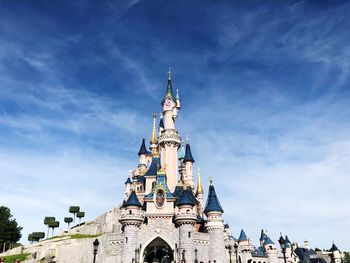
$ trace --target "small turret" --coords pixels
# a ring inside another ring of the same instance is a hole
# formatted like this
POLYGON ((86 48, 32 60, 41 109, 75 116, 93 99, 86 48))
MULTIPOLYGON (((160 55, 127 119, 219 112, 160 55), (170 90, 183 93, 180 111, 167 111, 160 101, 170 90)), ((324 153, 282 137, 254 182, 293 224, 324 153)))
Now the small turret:
POLYGON ((143 138, 138 154, 139 158, 139 162, 140 166, 142 166, 146 167, 146 156, 148 153, 146 149, 145 143, 145 139, 143 138))
POLYGON ((224 233, 224 226, 223 221, 221 217, 223 212, 224 212, 218 199, 215 190, 213 183, 213 179, 210 177, 210 184, 208 194, 207 202, 204 211, 207 217, 207 220, 205 226, 206 229, 209 234, 210 239, 209 252, 209 260, 219 262, 227 262, 225 256, 224 233))
POLYGON ((179 91, 177 88, 176 93, 176 97, 175 98, 176 102, 176 106, 178 110, 181 109, 181 100, 179 95, 179 91))
POLYGON ((264 230, 262 228, 260 237, 259 239, 260 245, 262 247, 266 238, 266 235, 264 230))
POLYGON ((128 177, 125 183, 125 190, 124 192, 125 198, 128 198, 130 194, 131 185, 131 183, 132 185, 131 180, 129 176, 128 177))
POLYGON ((186 185, 187 184, 192 187, 193 190, 194 188, 194 183, 193 176, 192 172, 193 164, 195 161, 192 155, 191 150, 190 144, 187 141, 186 146, 185 155, 183 161, 183 162, 185 165, 185 175, 184 180, 186 185))
POLYGON ((224 211, 217 197, 213 183, 213 179, 211 177, 210 179, 210 184, 209 188, 208 197, 204 211, 204 212, 208 217, 208 214, 213 212, 218 213, 221 215, 224 211))
POLYGON ((164 129, 164 127, 163 116, 160 112, 160 119, 158 127, 159 135, 164 129))
POLYGON ((239 242, 245 241, 248 241, 248 239, 243 229, 242 228, 238 239, 239 242))
POLYGON ((340 251, 334 243, 334 241, 331 248, 330 247, 330 252, 332 252, 331 259, 331 263, 341 263, 342 261, 342 259, 340 251))

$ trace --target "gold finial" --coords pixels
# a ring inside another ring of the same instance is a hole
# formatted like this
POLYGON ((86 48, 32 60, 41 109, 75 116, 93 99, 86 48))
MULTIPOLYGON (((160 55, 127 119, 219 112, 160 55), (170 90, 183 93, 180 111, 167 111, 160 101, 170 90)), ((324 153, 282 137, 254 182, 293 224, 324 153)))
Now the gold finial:
POLYGON ((213 186, 213 177, 210 177, 210 185, 213 186))
POLYGON ((200 173, 200 167, 198 167, 198 178, 197 185, 196 194, 203 194, 204 192, 204 191, 201 180, 200 173))
POLYGON ((168 80, 171 80, 171 75, 172 75, 171 71, 171 67, 169 65, 168 74, 168 80))

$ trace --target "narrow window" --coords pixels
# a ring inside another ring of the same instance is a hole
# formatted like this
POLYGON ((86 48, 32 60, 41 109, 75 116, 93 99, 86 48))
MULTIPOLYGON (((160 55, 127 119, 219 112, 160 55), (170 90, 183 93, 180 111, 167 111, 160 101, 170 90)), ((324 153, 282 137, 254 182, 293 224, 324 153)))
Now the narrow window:
POLYGON ((191 238, 191 232, 188 232, 188 238, 191 238))

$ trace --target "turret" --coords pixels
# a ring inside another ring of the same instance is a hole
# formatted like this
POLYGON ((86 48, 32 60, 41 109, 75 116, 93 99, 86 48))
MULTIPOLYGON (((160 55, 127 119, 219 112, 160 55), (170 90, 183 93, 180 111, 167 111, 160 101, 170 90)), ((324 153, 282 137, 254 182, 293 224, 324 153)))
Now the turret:
POLYGON ((265 239, 263 244, 264 250, 269 259, 269 263, 278 263, 278 251, 276 246, 274 242, 269 238, 265 232, 265 239))
POLYGON ((147 152, 145 144, 145 139, 143 138, 138 154, 139 158, 139 166, 143 166, 146 167, 146 156, 148 152, 147 152))
POLYGON ((176 103, 176 107, 179 111, 181 108, 181 100, 179 95, 179 91, 177 88, 176 93, 176 98, 175 96, 176 103))
POLYGON ((185 146, 184 140, 182 140, 181 145, 178 152, 178 158, 179 162, 178 171, 180 175, 180 179, 184 184, 184 180, 186 173, 185 165, 183 161, 183 160, 185 156, 185 150, 184 146, 185 146))
POLYGON ((193 209, 197 202, 196 198, 194 197, 193 192, 191 188, 187 186, 185 186, 183 191, 176 204, 179 210, 176 214, 174 219, 175 223, 179 228, 179 250, 182 255, 185 262, 194 262, 194 241, 193 237, 194 227, 197 219, 196 214, 193 209))
POLYGON ((184 179, 185 183, 192 187, 193 190, 194 188, 194 183, 193 176, 192 172, 193 164, 195 161, 192 155, 191 150, 190 144, 187 142, 186 146, 185 155, 183 161, 185 165, 185 170, 186 170, 184 179))
POLYGON ((199 202, 198 209, 198 214, 202 216, 204 208, 204 190, 203 188, 201 179, 200 174, 200 167, 198 167, 197 184, 196 192, 196 196, 199 202))
POLYGON ((160 113, 160 119, 158 127, 158 133, 161 134, 161 133, 164 129, 163 115, 160 113))
POLYGON ((340 251, 334 243, 334 241, 331 248, 330 247, 330 252, 332 252, 331 259, 331 263, 341 263, 342 261, 341 255, 340 251))
POLYGON ((121 210, 121 213, 119 221, 123 227, 123 234, 124 238, 122 250, 122 262, 132 262, 133 256, 129 251, 135 251, 138 247, 138 231, 140 226, 144 220, 144 212, 140 210, 142 206, 134 190, 133 189, 127 201, 125 201, 121 210))
POLYGON ((125 183, 125 190, 124 192, 125 198, 128 198, 130 194, 131 182, 130 177, 128 177, 125 183))
POLYGON ((261 232, 260 239, 259 237, 260 246, 263 247, 264 242, 266 238, 266 235, 264 230, 262 228, 261 232))
POLYGON ((224 226, 223 221, 221 217, 224 212, 220 203, 217 197, 213 183, 212 179, 211 177, 210 182, 207 201, 204 211, 207 217, 207 221, 205 226, 207 231, 209 234, 210 241, 209 250, 209 260, 219 262, 225 262, 225 254, 224 235, 223 230, 224 232, 224 226))

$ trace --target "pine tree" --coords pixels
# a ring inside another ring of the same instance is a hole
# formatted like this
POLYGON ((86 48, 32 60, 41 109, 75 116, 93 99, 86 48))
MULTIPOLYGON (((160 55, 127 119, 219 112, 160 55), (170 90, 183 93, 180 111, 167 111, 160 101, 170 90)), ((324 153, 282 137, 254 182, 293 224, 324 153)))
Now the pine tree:
POLYGON ((21 233, 22 227, 18 226, 18 225, 16 221, 12 216, 10 209, 4 206, 0 206, 0 245, 2 245, 2 252, 6 251, 7 244, 8 245, 10 245, 15 243, 20 240, 21 236, 22 237, 21 233))

